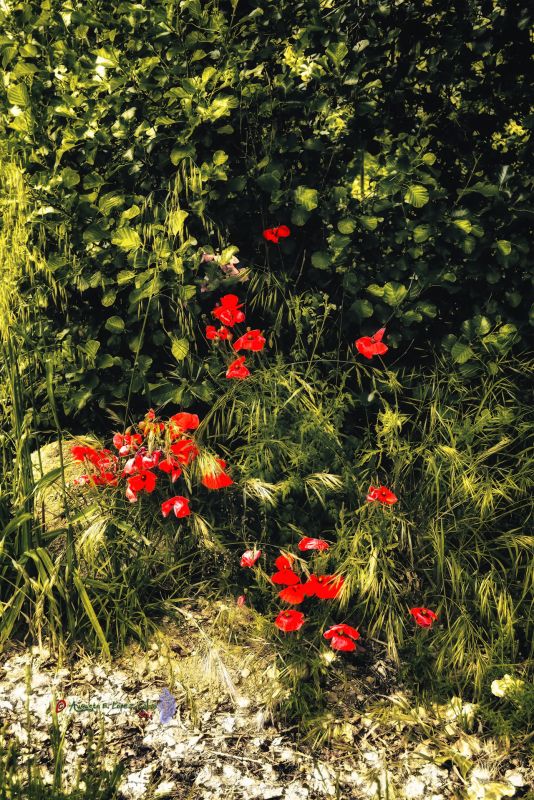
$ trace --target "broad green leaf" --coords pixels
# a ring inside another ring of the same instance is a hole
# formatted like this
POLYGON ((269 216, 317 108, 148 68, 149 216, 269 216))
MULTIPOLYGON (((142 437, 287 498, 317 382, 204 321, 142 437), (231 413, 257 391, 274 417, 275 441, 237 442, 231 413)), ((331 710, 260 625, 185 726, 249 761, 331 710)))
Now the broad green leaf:
POLYGON ((374 310, 372 304, 367 300, 363 299, 359 299, 354 302, 351 306, 350 310, 354 312, 359 319, 361 320, 372 317, 374 310))
POLYGON ((280 179, 277 173, 264 173, 257 178, 256 181, 259 186, 263 191, 268 192, 272 192, 278 190, 280 187, 280 179))
POLYGON ((374 296, 382 298, 384 295, 384 287, 382 287, 376 284, 371 284, 373 285, 368 286, 366 290, 371 294, 374 296))
POLYGON ((430 166, 434 164, 436 160, 436 156, 434 153, 428 152, 422 156, 422 159, 423 163, 430 166))
POLYGON ((295 190, 294 195, 295 201, 297 205, 303 208, 307 211, 311 211, 318 207, 318 194, 317 190, 303 186, 298 186, 295 190))
POLYGON ((7 90, 7 95, 9 103, 23 108, 29 104, 30 100, 27 88, 25 84, 21 83, 9 86, 7 90))
POLYGON ((223 164, 228 160, 228 156, 225 152, 221 150, 217 150, 213 156, 213 161, 214 165, 219 166, 223 164))
POLYGON ((310 212, 305 211, 303 208, 296 207, 292 209, 291 216, 291 220, 292 224, 298 227, 304 226, 308 220, 310 216, 310 212))
POLYGON ((404 201, 416 208, 422 208, 429 200, 429 193, 425 186, 414 184, 408 187, 404 197, 404 201))
POLYGON ((113 333, 119 333, 123 332, 125 328, 125 324, 122 318, 116 315, 107 319, 105 323, 105 328, 109 331, 113 333))
POLYGON ((311 259, 312 265, 317 269, 323 270, 324 269, 328 269, 331 263, 331 258, 329 254, 325 251, 316 251, 312 254, 311 259))
POLYGON ((384 301, 389 305, 394 306, 398 306, 407 295, 408 289, 401 284, 394 282, 389 282, 384 286, 383 297, 384 301))
POLYGON ((112 289, 106 291, 102 298, 101 303, 104 307, 108 307, 112 306, 115 302, 117 295, 117 291, 112 289))
POLYGON ((437 314, 437 309, 436 305, 428 301, 421 301, 416 304, 416 309, 426 316, 430 318, 434 318, 437 314))
POLYGON ((112 238, 112 243, 116 245, 121 249, 127 251, 141 247, 141 241, 139 235, 136 230, 128 226, 123 226, 115 231, 112 238))
POLYGON ((511 242, 507 240, 497 240, 497 247, 503 256, 508 256, 511 254, 512 248, 511 242))
POLYGON ((351 234, 355 229, 356 225, 355 221, 349 218, 346 218, 339 221, 337 225, 339 231, 343 234, 351 234))
POLYGON ((184 146, 176 146, 171 152, 170 156, 172 164, 176 166, 185 158, 190 157, 194 157, 195 153, 195 148, 191 145, 184 146))
POLYGON ((472 225, 470 221, 466 219, 456 219, 452 221, 454 225, 466 234, 471 233, 472 225))
POLYGON ((128 270, 121 270, 117 275, 117 282, 119 286, 121 286, 132 281, 135 278, 136 274, 134 271, 128 270))
POLYGON ((139 206, 134 204, 129 208, 123 211, 121 215, 121 220, 128 220, 133 218, 137 216, 142 212, 139 206))
POLYGON ((172 341, 171 348, 172 354, 177 361, 183 361, 186 357, 189 351, 189 341, 184 338, 173 338, 172 341))
POLYGON ((341 41, 330 45, 327 49, 326 52, 329 57, 334 63, 338 68, 340 65, 347 55, 349 51, 347 45, 341 41))
POLYGON ((465 343, 458 341, 456 341, 451 349, 451 355, 454 362, 459 364, 463 364, 472 358, 474 354, 470 346, 465 343))
POLYGON ((113 209, 120 208, 124 203, 124 195, 117 192, 110 192, 101 196, 98 203, 99 209, 104 216, 108 216, 113 209))
POLYGON ((378 218, 374 216, 369 216, 363 215, 359 217, 359 219, 362 225, 366 230, 373 231, 377 228, 379 222, 378 218))
POLYGON ((229 263, 231 258, 237 254, 239 249, 236 245, 230 245, 222 250, 220 258, 221 266, 229 263))
POLYGON ((420 225, 415 228, 413 232, 413 238, 416 243, 421 243, 425 241, 429 238, 431 229, 429 225, 420 225))
POLYGON ((170 233, 174 236, 177 235, 183 236, 184 223, 189 214, 188 212, 182 209, 175 209, 168 214, 167 218, 167 222, 170 233))
POLYGON ((100 342, 97 340, 88 340, 82 345, 80 345, 80 349, 93 361, 97 354, 100 347, 100 342))
POLYGON ((68 188, 72 188, 80 183, 80 175, 73 169, 69 167, 65 167, 61 172, 61 178, 63 185, 68 188))

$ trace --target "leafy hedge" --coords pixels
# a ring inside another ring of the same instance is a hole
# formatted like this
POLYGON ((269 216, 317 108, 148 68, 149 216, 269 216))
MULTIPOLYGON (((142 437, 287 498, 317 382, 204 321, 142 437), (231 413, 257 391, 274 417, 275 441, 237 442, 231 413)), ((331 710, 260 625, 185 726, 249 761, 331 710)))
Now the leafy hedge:
MULTIPOLYGON (((408 361, 437 343, 468 371, 478 353, 501 353, 526 336, 529 307, 527 171, 526 152, 532 119, 526 90, 529 53, 528 4, 498 0, 340 3, 324 0, 201 3, 197 0, 145 0, 112 4, 102 1, 6 0, 0 12, 0 49, 5 76, 0 95, 1 129, 7 155, 23 164, 37 209, 31 220, 65 300, 61 304, 37 284, 28 296, 48 313, 49 330, 35 332, 35 341, 55 349, 65 381, 57 387, 67 414, 89 405, 124 407, 132 394, 148 394, 148 403, 210 401, 215 389, 193 352, 199 348, 198 317, 204 310, 199 289, 207 269, 199 260, 204 247, 225 249, 223 263, 236 252, 244 253, 261 318, 281 324, 272 301, 280 287, 288 287, 312 309, 326 298, 336 309, 336 321, 324 332, 323 353, 387 322, 389 341, 408 361), (282 223, 291 225, 292 235, 275 247, 262 241, 261 229, 282 223)), ((231 280, 210 264, 210 290, 231 280)), ((299 318, 303 333, 316 323, 310 311, 299 318)))

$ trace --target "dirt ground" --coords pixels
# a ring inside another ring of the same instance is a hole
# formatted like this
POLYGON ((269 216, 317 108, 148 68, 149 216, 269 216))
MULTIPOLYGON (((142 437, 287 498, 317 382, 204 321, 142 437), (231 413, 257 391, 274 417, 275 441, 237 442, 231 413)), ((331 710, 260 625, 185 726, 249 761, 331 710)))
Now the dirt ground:
POLYGON ((0 658, 0 710, 7 736, 19 741, 24 755, 42 766, 47 780, 51 782, 51 725, 56 704, 61 700, 57 713, 60 730, 65 732, 65 779, 72 782, 87 758, 87 731, 103 736, 102 763, 111 769, 119 760, 125 768, 120 790, 123 800, 158 798, 244 800, 278 798, 285 800, 388 798, 492 800, 525 796, 532 776, 525 764, 477 733, 476 708, 457 699, 432 709, 417 707, 396 681, 390 664, 379 659, 359 673, 349 672, 325 722, 307 742, 297 738, 295 730, 277 725, 266 698, 275 681, 274 660, 268 649, 231 644, 210 628, 214 609, 184 611, 183 624, 169 623, 144 654, 136 645, 111 664, 83 655, 69 664, 61 664, 43 647, 10 646, 0 658), (169 708, 164 708, 161 699, 166 688, 173 698, 169 708), (28 740, 27 710, 31 725, 28 740))

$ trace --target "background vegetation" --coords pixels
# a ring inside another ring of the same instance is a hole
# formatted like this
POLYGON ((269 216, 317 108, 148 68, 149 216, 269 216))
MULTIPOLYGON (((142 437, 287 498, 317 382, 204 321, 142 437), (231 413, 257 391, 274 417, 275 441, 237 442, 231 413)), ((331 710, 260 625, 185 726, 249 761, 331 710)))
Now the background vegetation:
MULTIPOLYGON (((337 612, 404 660, 416 681, 481 690, 497 668, 524 673, 532 663, 531 427, 527 344, 532 318, 528 149, 532 115, 528 102, 529 12, 524 2, 276 2, 161 1, 116 3, 6 0, 0 7, 0 48, 5 77, 0 92, 1 161, 0 304, 0 468, 0 628, 2 641, 25 626, 36 638, 49 631, 57 644, 70 634, 109 653, 133 635, 145 642, 151 619, 191 592, 245 589, 270 625, 274 608, 264 582, 253 588, 237 565, 244 546, 262 546, 268 572, 277 548, 294 546, 301 534, 325 536, 332 544, 330 566, 343 573, 347 584, 337 612), (46 443, 92 432, 105 443, 153 406, 167 416, 184 407, 204 417, 203 442, 228 459, 235 485, 222 495, 202 497, 202 523, 177 533, 147 504, 134 513, 107 490, 81 504, 64 478, 63 463, 35 471, 30 454, 46 443), (221 348, 208 346, 203 331, 218 298, 230 290, 246 302, 247 325, 265 330, 269 344, 248 381, 227 382, 221 348), (354 356, 353 340, 386 325, 389 351, 381 365, 354 356), (34 501, 58 480, 65 513, 54 530, 42 524, 34 501), (438 610, 440 622, 424 645, 416 639, 405 609, 423 604, 438 610), (365 505, 367 487, 376 482, 388 484, 400 498, 394 510, 365 505), (263 228, 287 223, 292 234, 275 247, 262 239, 263 228), (242 273, 231 277, 219 269, 238 253, 242 273), (218 251, 219 262, 203 263, 202 253, 218 251)), ((307 656, 300 638, 293 648, 280 644, 288 681, 303 685, 295 660, 322 679, 315 649, 307 656)))

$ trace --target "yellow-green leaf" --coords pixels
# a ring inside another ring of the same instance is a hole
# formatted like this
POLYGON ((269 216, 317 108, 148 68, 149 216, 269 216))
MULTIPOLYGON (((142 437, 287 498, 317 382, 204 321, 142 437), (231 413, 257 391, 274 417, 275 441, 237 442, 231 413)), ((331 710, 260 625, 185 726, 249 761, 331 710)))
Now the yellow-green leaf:
POLYGON ((424 207, 429 200, 429 194, 427 188, 421 185, 415 184, 409 186, 404 197, 404 201, 416 208, 424 207))

